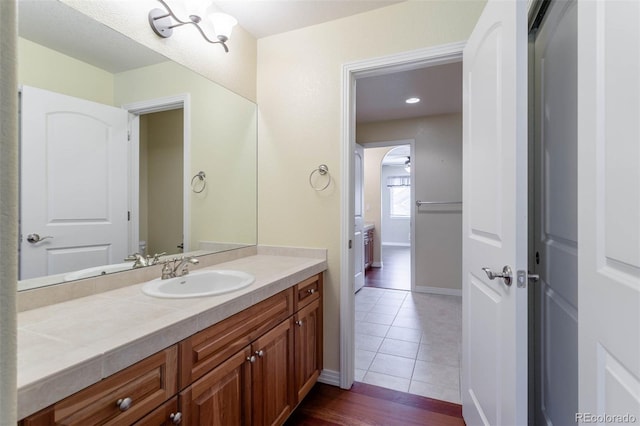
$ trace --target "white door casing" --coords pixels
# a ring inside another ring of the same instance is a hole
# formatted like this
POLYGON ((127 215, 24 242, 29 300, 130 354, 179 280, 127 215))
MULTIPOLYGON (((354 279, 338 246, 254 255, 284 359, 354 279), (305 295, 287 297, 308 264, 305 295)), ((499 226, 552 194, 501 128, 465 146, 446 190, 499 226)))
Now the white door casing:
MULTIPOLYGON (((580 279, 578 304, 579 312, 579 410, 586 415, 615 416, 634 416, 633 424, 640 420, 640 99, 640 3, 634 1, 578 1, 578 275, 580 279)), ((630 423, 622 419, 601 417, 597 423, 630 423)))
POLYGON ((364 286, 365 275, 364 266, 364 236, 363 232, 364 220, 364 147, 356 143, 354 154, 354 179, 355 183, 354 192, 354 235, 353 239, 354 257, 354 293, 364 286))
POLYGON ((578 337, 577 168, 577 55, 577 1, 572 1, 552 2, 536 35, 534 49, 534 68, 535 178, 534 251, 537 265, 532 265, 541 278, 533 287, 536 295, 535 336, 536 354, 536 425, 562 425, 575 423, 575 414, 578 410, 578 337))
POLYGON ((128 197, 127 112, 121 109, 35 88, 24 86, 22 90, 21 119, 21 204, 20 280, 102 265, 122 262, 127 255, 128 236, 127 225, 128 197), (27 236, 34 233, 52 237, 36 243, 27 242, 27 236))
POLYGON ((517 271, 527 271, 527 2, 489 0, 468 41, 463 54, 463 220, 463 342, 462 389, 463 415, 468 425, 527 425, 527 288, 518 288, 517 271), (510 266, 515 276, 510 287, 498 278, 490 280, 481 268, 486 267, 497 273, 506 265, 510 266))

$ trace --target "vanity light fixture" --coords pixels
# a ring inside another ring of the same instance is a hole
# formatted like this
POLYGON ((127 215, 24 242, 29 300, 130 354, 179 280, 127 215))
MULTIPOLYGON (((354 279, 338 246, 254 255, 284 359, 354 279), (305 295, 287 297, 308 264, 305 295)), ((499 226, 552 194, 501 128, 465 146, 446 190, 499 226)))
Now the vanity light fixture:
POLYGON ((414 97, 412 97, 407 99, 404 101, 408 104, 413 104, 418 103, 420 102, 420 98, 414 97))
MULTIPOLYGON (((233 27, 237 24, 237 20, 231 16, 223 13, 211 13, 208 16, 212 23, 217 40, 213 40, 209 38, 201 27, 202 18, 203 12, 195 11, 200 14, 188 14, 188 20, 183 20, 179 18, 164 0, 157 0, 163 5, 166 10, 158 8, 153 9, 149 12, 148 19, 153 31, 159 36, 165 38, 171 37, 174 28, 189 24, 195 26, 206 41, 213 44, 221 44, 226 52, 230 52, 225 42, 229 40, 233 27)), ((203 5, 203 1, 198 1, 199 5, 203 5)), ((207 7, 200 8, 204 11, 207 7)))

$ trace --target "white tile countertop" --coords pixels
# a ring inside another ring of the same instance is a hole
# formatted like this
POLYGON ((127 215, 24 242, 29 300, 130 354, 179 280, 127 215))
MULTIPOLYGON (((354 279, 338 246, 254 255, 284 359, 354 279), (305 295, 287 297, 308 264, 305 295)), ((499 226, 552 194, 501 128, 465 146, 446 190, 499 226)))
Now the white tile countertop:
POLYGON ((217 264, 203 269, 235 269, 253 274, 256 280, 252 285, 231 293, 209 297, 180 299, 162 299, 144 295, 141 290, 143 283, 129 285, 121 288, 21 312, 18 317, 18 418, 23 418, 40 410, 137 362, 318 273, 327 269, 326 251, 310 249, 297 252, 302 256, 293 255, 291 250, 259 250, 257 254, 217 264))

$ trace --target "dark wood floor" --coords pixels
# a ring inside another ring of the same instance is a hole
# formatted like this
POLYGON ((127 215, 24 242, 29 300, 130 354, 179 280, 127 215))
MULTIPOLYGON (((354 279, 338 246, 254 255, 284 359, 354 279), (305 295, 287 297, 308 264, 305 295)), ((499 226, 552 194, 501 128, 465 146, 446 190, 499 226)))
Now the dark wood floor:
POLYGON ((416 425, 465 426, 460 405, 431 399, 361 383, 354 383, 352 389, 347 391, 336 387, 318 383, 292 414, 285 426, 301 425, 306 426, 332 426, 336 425, 353 426, 377 425, 384 426, 404 425, 402 426, 416 425))
POLYGON ((387 246, 382 246, 382 268, 368 268, 365 274, 365 286, 403 290, 411 290, 410 250, 410 247, 387 246))

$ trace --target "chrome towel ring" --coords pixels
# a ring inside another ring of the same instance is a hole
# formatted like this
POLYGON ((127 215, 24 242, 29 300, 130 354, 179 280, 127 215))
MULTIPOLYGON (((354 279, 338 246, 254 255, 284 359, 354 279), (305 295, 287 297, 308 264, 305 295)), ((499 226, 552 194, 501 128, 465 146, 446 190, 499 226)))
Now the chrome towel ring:
POLYGON ((312 188, 317 191, 323 191, 328 188, 331 182, 331 176, 328 168, 325 164, 321 164, 317 168, 313 170, 309 176, 309 183, 312 188), (327 183, 323 186, 315 186, 313 182, 313 178, 316 173, 320 176, 327 176, 327 183))
POLYGON ((191 181, 191 185, 193 193, 199 193, 203 192, 206 187, 206 175, 204 171, 200 171, 195 175, 194 175, 191 181), (200 189, 195 189, 200 185, 200 189), (198 179, 197 181, 195 180, 198 179))

